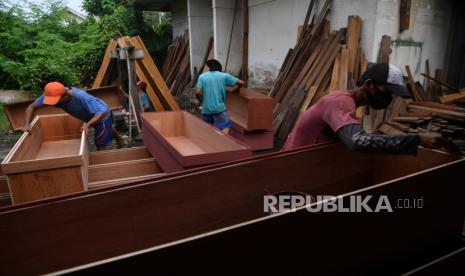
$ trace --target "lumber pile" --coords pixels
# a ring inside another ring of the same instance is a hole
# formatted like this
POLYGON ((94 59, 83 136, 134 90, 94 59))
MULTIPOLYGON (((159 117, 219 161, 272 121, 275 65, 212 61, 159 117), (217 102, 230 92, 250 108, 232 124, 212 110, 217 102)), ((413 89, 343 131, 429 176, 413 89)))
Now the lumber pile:
POLYGON ((118 63, 111 59, 110 52, 116 49, 134 48, 143 49, 143 56, 144 57, 136 60, 136 75, 138 79, 147 83, 147 92, 152 104, 156 111, 173 110, 179 110, 180 108, 172 95, 169 87, 162 76, 145 46, 142 40, 138 35, 134 37, 123 37, 116 39, 111 39, 106 49, 105 55, 99 70, 94 81, 92 88, 96 88, 120 81, 117 77, 121 77, 124 66, 118 66, 118 63), (112 73, 116 68, 117 66, 118 76, 112 73))
POLYGON ((406 133, 437 132, 454 143, 458 147, 460 151, 465 151, 465 110, 460 101, 465 98, 463 91, 443 96, 437 96, 443 93, 441 86, 449 86, 445 81, 440 81, 444 84, 438 85, 425 81, 427 87, 425 90, 419 82, 415 82, 411 75, 409 67, 406 65, 408 83, 408 87, 413 95, 413 99, 404 99, 396 97, 387 112, 387 117, 378 130, 385 133, 406 133))
POLYGON ((361 18, 357 16, 350 16, 348 20, 348 27, 337 31, 331 32, 330 22, 326 18, 329 12, 330 0, 326 1, 320 11, 312 17, 311 24, 308 24, 315 2, 311 0, 304 23, 300 29, 296 46, 288 52, 281 69, 273 86, 269 93, 279 104, 275 109, 273 115, 273 126, 276 136, 281 139, 286 139, 299 116, 304 112, 320 98, 331 91, 338 90, 343 90, 354 87, 355 82, 366 68, 368 63, 364 55, 363 49, 359 47, 361 31, 361 18))
POLYGON ((166 58, 163 64, 162 71, 162 75, 171 91, 172 95, 176 96, 180 96, 187 87, 191 80, 190 63, 189 42, 189 38, 188 31, 186 31, 183 36, 179 36, 175 38, 173 42, 169 47, 167 53, 166 58))

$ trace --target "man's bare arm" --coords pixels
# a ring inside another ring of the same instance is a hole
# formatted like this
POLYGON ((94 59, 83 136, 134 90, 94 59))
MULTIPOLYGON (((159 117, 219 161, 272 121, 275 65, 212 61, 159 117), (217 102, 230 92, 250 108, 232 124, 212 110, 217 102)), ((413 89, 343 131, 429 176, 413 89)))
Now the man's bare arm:
POLYGON ((22 131, 29 131, 31 130, 30 125, 30 123, 32 119, 32 117, 36 109, 40 108, 33 101, 27 108, 25 112, 24 123, 23 128, 22 126, 22 131))

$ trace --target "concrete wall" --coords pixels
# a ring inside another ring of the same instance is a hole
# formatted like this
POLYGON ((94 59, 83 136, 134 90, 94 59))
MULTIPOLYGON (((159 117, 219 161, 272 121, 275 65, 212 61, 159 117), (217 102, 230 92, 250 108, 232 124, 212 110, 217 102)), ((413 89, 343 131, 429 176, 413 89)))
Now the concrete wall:
POLYGON ((188 14, 190 48, 191 66, 191 74, 194 75, 194 67, 197 67, 198 71, 202 63, 210 37, 213 37, 213 17, 212 0, 187 0, 188 14))
MULTIPOLYGON (((365 51, 365 55, 370 62, 376 62, 382 35, 390 35, 393 41, 398 41, 393 46, 393 52, 391 56, 391 62, 404 70, 405 65, 409 64, 417 80, 423 79, 418 74, 424 71, 425 58, 429 58, 431 69, 444 68, 448 34, 449 17, 451 13, 450 3, 446 1, 434 0, 412 0, 410 29, 398 34, 400 0, 333 0, 328 18, 331 22, 332 31, 347 26, 348 15, 360 15, 362 23, 361 45, 365 51)), ((249 0, 249 80, 249 85, 255 87, 270 88, 277 75, 288 50, 295 46, 298 26, 302 25, 310 0, 249 0)), ((319 11, 325 0, 318 0, 314 10, 319 11)))
POLYGON ((187 0, 173 0, 171 4, 171 10, 173 33, 173 39, 178 36, 182 36, 184 34, 185 30, 189 28, 188 25, 188 19, 187 0))
POLYGON ((430 69, 433 75, 435 69, 440 68, 446 68, 446 53, 448 49, 448 44, 450 19, 452 12, 452 6, 449 1, 431 0, 412 0, 412 5, 410 15, 410 27, 399 35, 393 36, 394 43, 392 47, 393 51, 391 55, 391 63, 398 65, 405 72, 404 66, 408 63, 416 81, 423 81, 423 77, 419 74, 425 72, 425 60, 429 58, 430 69))
POLYGON ((229 56, 227 68, 226 67, 226 61, 228 54, 228 47, 230 40, 231 30, 232 22, 233 24, 234 10, 236 1, 230 0, 213 0, 213 24, 215 57, 222 63, 224 70, 235 75, 239 75, 242 63, 242 34, 243 30, 242 17, 242 7, 241 2, 243 1, 238 0, 238 6, 232 36, 229 56))

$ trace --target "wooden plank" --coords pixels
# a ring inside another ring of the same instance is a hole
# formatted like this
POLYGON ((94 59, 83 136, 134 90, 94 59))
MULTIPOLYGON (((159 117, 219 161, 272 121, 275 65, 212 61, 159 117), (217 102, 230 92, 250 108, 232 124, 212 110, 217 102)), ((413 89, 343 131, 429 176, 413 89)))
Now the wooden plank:
POLYGON ((415 104, 413 101, 412 103, 408 104, 408 108, 412 108, 417 110, 426 111, 434 113, 452 116, 456 117, 460 119, 465 119, 465 113, 448 110, 432 107, 424 106, 415 104))
POLYGON ((303 114, 308 108, 313 99, 316 94, 318 87, 319 86, 311 86, 310 89, 307 94, 303 102, 299 111, 299 116, 303 114))
POLYGON ((407 64, 405 67, 406 68, 407 76, 407 80, 411 90, 414 100, 418 102, 422 102, 423 100, 417 90, 416 85, 409 67, 407 64))
POLYGON ((464 100, 465 98, 465 90, 463 90, 463 91, 447 95, 440 97, 439 98, 440 102, 444 104, 448 104, 453 103, 457 101, 464 100))
POLYGON ((128 179, 132 177, 138 177, 158 174, 162 174, 163 172, 156 162, 154 158, 143 159, 119 162, 114 162, 107 164, 102 164, 89 166, 89 183, 101 182, 106 181, 121 179, 128 179))
POLYGON ((155 81, 156 87, 160 93, 162 97, 167 103, 170 110, 180 110, 179 106, 172 96, 170 91, 157 68, 153 60, 141 39, 139 36, 134 36, 136 37, 131 38, 131 41, 135 46, 144 50, 144 58, 137 61, 141 67, 145 67, 150 74, 151 78, 155 81))
POLYGON ((349 53, 347 48, 342 48, 340 55, 341 58, 340 65, 338 80, 338 90, 345 90, 347 89, 347 85, 349 69, 349 53))
POLYGON ((304 36, 306 35, 308 23, 309 23, 310 16, 312 12, 315 2, 315 0, 311 0, 305 16, 304 22, 302 26, 301 32, 299 33, 298 34, 298 42, 303 39, 304 36))
POLYGON ((135 147, 133 148, 121 149, 92 152, 89 155, 89 164, 92 165, 106 164, 110 163, 142 159, 146 159, 151 157, 150 153, 149 153, 145 147, 135 147))
POLYGON ((378 62, 381 63, 389 64, 389 60, 391 52, 392 52, 391 45, 391 37, 387 35, 383 35, 382 38, 380 46, 379 56, 378 58, 378 62))
POLYGON ((453 87, 444 81, 440 79, 434 78, 426 74, 421 73, 421 75, 438 83, 439 83, 444 86, 454 91, 459 91, 459 89, 458 89, 454 87, 453 87))
MULTIPOLYGON (((79 196, 54 199, 24 207, 8 208, 0 211, 0 219, 3 223, 0 229, 0 236, 9 238, 3 241, 0 256, 4 262, 1 268, 2 274, 43 274, 157 246, 158 250, 184 242, 191 247, 195 246, 198 235, 211 236, 235 229, 242 229, 248 238, 230 238, 232 251, 211 250, 215 253, 260 252, 259 247, 272 237, 281 237, 279 244, 295 245, 303 236, 309 246, 318 240, 325 244, 312 257, 320 258, 319 267, 311 266, 312 271, 328 272, 328 267, 334 267, 334 261, 326 257, 336 250, 339 242, 351 242, 337 260, 347 261, 347 256, 358 258, 337 266, 343 270, 360 268, 360 263, 376 254, 371 265, 378 268, 385 264, 386 250, 376 250, 381 242, 391 249, 389 255, 399 261, 399 252, 421 252, 434 236, 436 241, 452 238, 459 238, 463 224, 463 210, 460 199, 464 187, 451 180, 460 179, 464 164, 462 160, 438 152, 420 149, 417 156, 397 156, 389 158, 354 153, 339 144, 312 147, 253 158, 248 160, 190 172, 103 190, 86 192, 79 196), (292 190, 311 195, 329 194, 337 196, 354 192, 388 196, 395 199, 404 196, 407 188, 408 193, 438 203, 422 216, 420 230, 417 212, 398 210, 406 227, 392 227, 387 230, 383 221, 389 220, 389 225, 397 226, 399 217, 387 212, 380 216, 354 214, 342 221, 333 219, 332 214, 303 212, 311 217, 294 217, 297 213, 292 212, 278 216, 270 216, 263 212, 263 195, 292 190), (251 226, 262 221, 274 222, 281 217, 286 219, 273 226, 268 224, 256 231, 246 231, 247 225, 221 229, 245 222, 251 226), (353 219, 357 220, 357 227, 351 228, 350 232, 361 234, 357 239, 347 239, 346 235, 339 238, 340 225, 353 225, 353 219), (437 181, 447 180, 445 188, 437 189, 437 181), (257 246, 257 250, 244 250, 243 244, 257 246), (394 185, 399 194, 391 194, 392 190, 381 190, 394 185), (283 229, 291 229, 290 235, 278 235, 283 229), (428 232, 419 242, 418 235, 419 230, 428 232), (266 229, 278 229, 265 238, 266 229), (293 221, 296 227, 288 228, 285 221, 293 221), (304 228, 297 227, 303 221, 311 222, 304 228), (250 181, 251 174, 261 181, 250 181), (323 228, 314 227, 316 219, 319 223, 323 228), (357 247, 363 256, 353 253, 357 247), (329 253, 322 256, 321 249, 329 253), (317 230, 310 237, 307 233, 317 230), (301 229, 297 237, 295 229, 301 229), (65 233, 67 242, 62 242, 65 233), (250 241, 245 244, 236 241, 250 241), (328 248, 328 242, 335 244, 328 248), (377 231, 373 235, 373 226, 377 231)), ((181 251, 171 249, 175 257, 171 258, 166 251, 160 257, 146 258, 152 262, 179 261, 181 251)), ((286 252, 282 257, 287 258, 289 250, 275 250, 271 247, 265 254, 286 252)), ((400 258, 409 259, 407 253, 400 258)), ((267 260, 276 258, 268 254, 267 260)), ((226 262, 232 259, 217 258, 226 262)), ((257 259, 249 254, 249 260, 257 259)), ((198 255, 200 250, 192 250, 198 255)), ((302 261, 309 256, 304 254, 302 261)), ((205 249, 211 246, 199 246, 205 249)))
POLYGON ((248 80, 248 50, 249 40, 248 36, 249 28, 249 5, 248 0, 242 0, 243 22, 243 28, 242 49, 242 63, 241 78, 245 83, 246 87, 247 86, 248 80))
POLYGON ((341 54, 339 53, 336 58, 333 66, 333 70, 331 79, 330 86, 329 90, 332 91, 339 90, 338 81, 339 83, 339 77, 341 54))
MULTIPOLYGON (((432 99, 436 100, 437 99, 437 95, 434 95, 433 86, 431 82, 431 79, 425 77, 426 92, 429 98, 432 99)), ((427 58, 425 61, 425 71, 426 75, 431 75, 430 70, 429 61, 427 58)))
POLYGON ((360 38, 361 34, 361 28, 362 22, 360 17, 352 15, 348 17, 347 38, 347 46, 348 64, 347 73, 354 74, 356 65, 356 54, 359 47, 360 38))
POLYGON ((401 0, 400 3, 400 11, 399 18, 400 16, 399 25, 399 31, 400 33, 404 31, 409 29, 410 17, 411 4, 411 0, 401 0))
POLYGON ((98 88, 105 85, 105 80, 108 76, 109 73, 111 60, 110 53, 112 50, 116 49, 117 43, 118 42, 114 39, 110 39, 105 51, 102 63, 101 64, 96 77, 92 86, 92 88, 98 88))

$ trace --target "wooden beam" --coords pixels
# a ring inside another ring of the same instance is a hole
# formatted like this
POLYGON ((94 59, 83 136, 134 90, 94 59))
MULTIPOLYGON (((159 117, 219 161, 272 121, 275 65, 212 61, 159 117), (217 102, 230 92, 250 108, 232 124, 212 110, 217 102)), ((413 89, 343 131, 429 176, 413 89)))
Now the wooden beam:
POLYGON ((247 87, 248 79, 248 49, 249 39, 248 35, 249 29, 249 19, 248 0, 242 0, 243 18, 243 28, 242 49, 242 62, 241 79, 245 82, 245 86, 247 87))
POLYGON ((388 64, 389 62, 390 55, 392 51, 391 46, 391 37, 383 34, 381 42, 380 47, 378 62, 388 64))
POLYGON ((417 90, 417 88, 415 82, 411 73, 409 65, 407 65, 405 66, 407 73, 407 77, 408 83, 412 92, 412 95, 415 101, 420 102, 424 101, 423 100, 417 90))
POLYGON ((161 98, 167 102, 167 109, 172 110, 181 110, 171 94, 171 92, 162 77, 150 54, 146 48, 142 40, 138 35, 130 39, 135 46, 135 47, 140 48, 144 50, 144 58, 137 61, 141 67, 145 67, 150 74, 151 77, 154 81, 156 85, 157 90, 160 94, 161 98))
POLYGON ((359 47, 360 38, 361 32, 361 28, 362 22, 360 16, 349 16, 348 20, 347 37, 347 46, 348 64, 347 73, 349 73, 353 76, 355 69, 356 64, 355 63, 357 51, 359 47))
POLYGON ((92 88, 98 88, 105 85, 105 81, 108 76, 110 68, 109 66, 111 62, 110 52, 115 49, 117 45, 117 41, 115 39, 111 39, 108 44, 106 48, 102 63, 101 64, 96 77, 92 86, 92 88))
POLYGON ((443 96, 439 98, 440 102, 444 104, 448 104, 453 103, 457 101, 464 100, 465 98, 465 90, 462 91, 457 93, 455 93, 443 96))

